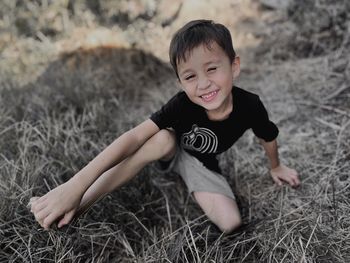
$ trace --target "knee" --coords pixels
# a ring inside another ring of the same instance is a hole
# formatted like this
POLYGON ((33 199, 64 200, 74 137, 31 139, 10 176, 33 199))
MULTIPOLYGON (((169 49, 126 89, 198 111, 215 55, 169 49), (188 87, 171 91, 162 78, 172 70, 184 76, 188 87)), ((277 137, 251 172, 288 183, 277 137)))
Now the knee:
POLYGON ((155 144, 161 149, 163 154, 161 155, 166 155, 173 151, 175 147, 176 143, 175 135, 170 131, 165 129, 161 129, 155 136, 155 144))
POLYGON ((217 224, 218 228, 224 233, 227 234, 231 233, 240 226, 241 226, 242 222, 240 215, 236 215, 232 217, 228 217, 223 220, 217 224))
POLYGON ((170 155, 174 155, 176 147, 176 142, 175 135, 171 131, 164 129, 163 129, 156 133, 150 140, 149 147, 151 147, 155 152, 156 150, 156 158, 154 159, 160 159, 170 155))

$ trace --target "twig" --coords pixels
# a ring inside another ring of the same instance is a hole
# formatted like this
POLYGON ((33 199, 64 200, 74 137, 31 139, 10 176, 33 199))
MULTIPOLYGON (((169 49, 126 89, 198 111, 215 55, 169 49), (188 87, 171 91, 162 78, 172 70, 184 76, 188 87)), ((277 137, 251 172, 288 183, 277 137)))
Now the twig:
POLYGON ((329 122, 326 121, 318 117, 315 117, 314 119, 322 124, 331 128, 335 130, 339 130, 338 131, 342 129, 339 125, 329 122))
POLYGON ((301 262, 305 261, 305 257, 306 251, 311 241, 313 235, 318 224, 318 223, 320 216, 320 214, 317 218, 315 225, 313 228, 312 233, 311 233, 307 243, 304 250, 303 249, 303 254, 300 261, 301 262))
POLYGON ((335 91, 326 97, 322 99, 324 100, 322 101, 326 101, 331 99, 335 97, 342 92, 347 89, 350 88, 350 86, 347 85, 347 83, 343 83, 340 88, 335 91))

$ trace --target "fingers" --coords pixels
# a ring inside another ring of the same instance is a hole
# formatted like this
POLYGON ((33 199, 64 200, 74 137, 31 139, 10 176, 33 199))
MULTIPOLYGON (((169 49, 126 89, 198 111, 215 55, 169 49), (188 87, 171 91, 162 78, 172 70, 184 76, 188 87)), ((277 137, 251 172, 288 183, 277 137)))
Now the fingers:
POLYGON ((53 214, 51 210, 47 207, 45 203, 40 203, 36 205, 32 205, 31 211, 33 214, 36 220, 43 228, 48 229, 51 224, 51 223, 45 226, 44 223, 47 219, 49 216, 53 214))
POLYGON ((36 220, 43 228, 48 229, 52 223, 52 220, 55 220, 57 217, 55 215, 48 206, 47 202, 44 202, 48 199, 44 196, 40 197, 35 196, 35 197, 30 198, 30 202, 29 200, 28 206, 30 206, 30 210, 33 214, 36 220))
POLYGON ((294 170, 294 174, 292 176, 293 180, 295 184, 295 186, 299 186, 300 184, 301 183, 297 172, 294 170))
POLYGON ((31 213, 32 211, 32 206, 35 201, 39 199, 39 197, 34 197, 30 198, 30 199, 27 205, 26 206, 29 210, 30 208, 31 213))
MULTIPOLYGON (((36 220, 44 229, 48 230, 52 224, 54 222, 60 217, 60 213, 57 211, 52 211, 47 207, 45 207, 33 213, 36 220)), ((66 213, 64 217, 60 220, 58 224, 58 228, 60 228, 70 223, 75 214, 75 210, 69 211, 71 212, 66 213)))
POLYGON ((296 187, 300 185, 300 180, 299 180, 297 172, 293 169, 290 169, 288 174, 286 174, 286 179, 285 179, 292 187, 296 187))
POLYGON ((35 217, 37 221, 40 225, 42 227, 46 230, 48 230, 52 224, 53 223, 57 220, 60 215, 61 214, 56 211, 42 210, 39 215, 35 215, 35 217))
POLYGON ((31 198, 30 199, 30 200, 27 206, 29 207, 30 206, 31 208, 31 212, 33 208, 34 207, 42 203, 47 200, 46 196, 39 197, 35 196, 31 198))
POLYGON ((48 230, 52 223, 55 222, 60 215, 60 214, 55 211, 55 212, 50 213, 42 222, 41 226, 46 230, 48 230))
POLYGON ((35 203, 39 203, 43 202, 47 200, 47 196, 45 194, 44 196, 38 197, 33 197, 29 200, 31 200, 31 202, 35 203))
POLYGON ((37 213, 39 212, 47 206, 46 202, 42 201, 40 203, 40 199, 36 199, 38 200, 32 202, 31 207, 31 212, 36 214, 37 213))
POLYGON ((30 199, 28 205, 30 205, 34 202, 37 201, 40 197, 35 196, 31 198, 30 199))
POLYGON ((38 212, 34 213, 35 219, 39 222, 43 222, 44 219, 51 213, 50 209, 46 208, 43 209, 38 212))
POLYGON ((281 180, 276 176, 272 176, 272 177, 274 181, 278 186, 282 186, 283 184, 281 180))
POLYGON ((65 225, 69 224, 73 217, 75 213, 75 211, 71 211, 67 213, 66 213, 64 217, 64 218, 61 219, 58 224, 58 228, 60 228, 64 226, 65 225))
POLYGON ((282 178, 282 180, 286 181, 289 185, 294 186, 294 181, 292 177, 290 176, 292 175, 286 174, 288 175, 284 175, 282 178))
POLYGON ((282 181, 283 181, 287 182, 290 186, 295 187, 299 186, 300 185, 300 181, 298 175, 298 173, 293 169, 291 169, 285 166, 280 166, 279 168, 272 171, 271 172, 272 177, 275 182, 280 186, 282 185, 282 181))

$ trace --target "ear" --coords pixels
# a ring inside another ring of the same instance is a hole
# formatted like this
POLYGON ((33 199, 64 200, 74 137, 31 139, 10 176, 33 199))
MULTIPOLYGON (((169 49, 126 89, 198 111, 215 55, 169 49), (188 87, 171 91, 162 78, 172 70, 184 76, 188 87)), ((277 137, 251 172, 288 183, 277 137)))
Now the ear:
POLYGON ((232 66, 233 79, 235 79, 239 76, 240 72, 240 57, 237 55, 232 62, 231 68, 232 66))

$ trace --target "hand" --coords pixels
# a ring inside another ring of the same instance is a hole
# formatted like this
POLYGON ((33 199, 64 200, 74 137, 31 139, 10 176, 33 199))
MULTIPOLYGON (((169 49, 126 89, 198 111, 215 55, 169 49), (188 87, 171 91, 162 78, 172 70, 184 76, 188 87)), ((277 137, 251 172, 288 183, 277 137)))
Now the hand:
POLYGON ((282 186, 283 183, 281 182, 283 181, 287 182, 290 186, 295 187, 299 186, 300 185, 300 181, 298 175, 298 174, 295 170, 283 165, 284 164, 281 164, 276 167, 270 170, 270 175, 271 173, 272 178, 277 185, 282 186))
POLYGON ((77 190, 79 189, 76 185, 69 181, 55 188, 43 196, 41 197, 32 197, 29 203, 31 210, 39 224, 45 229, 49 229, 50 225, 54 222, 59 218, 61 218, 58 223, 58 229, 70 222, 79 206, 82 194, 77 190))

